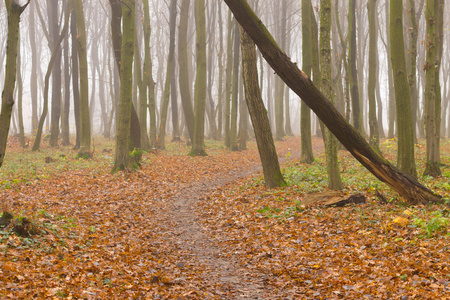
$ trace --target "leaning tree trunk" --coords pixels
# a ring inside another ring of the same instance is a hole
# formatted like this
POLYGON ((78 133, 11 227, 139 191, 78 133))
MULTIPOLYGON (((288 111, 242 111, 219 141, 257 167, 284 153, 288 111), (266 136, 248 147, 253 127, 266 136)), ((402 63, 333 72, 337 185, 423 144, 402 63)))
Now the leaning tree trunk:
POLYGON ((14 103, 13 97, 15 86, 17 61, 16 59, 18 47, 19 28, 20 16, 29 3, 29 1, 23 6, 18 5, 16 1, 12 0, 5 0, 8 17, 8 29, 7 44, 6 63, 6 67, 4 87, 2 95, 2 103, 0 115, 0 168, 3 164, 6 150, 8 134, 10 125, 12 111, 14 103))
POLYGON ((373 174, 396 191, 403 197, 412 203, 443 202, 442 197, 427 188, 408 175, 403 173, 375 151, 355 129, 345 121, 345 119, 334 106, 312 83, 309 77, 297 67, 279 47, 267 29, 244 0, 225 0, 237 20, 258 46, 265 59, 283 80, 313 110, 322 121, 356 159, 373 174))
POLYGON ((269 188, 276 187, 285 186, 286 184, 281 172, 278 159, 268 118, 261 95, 261 91, 258 84, 258 73, 257 69, 255 44, 244 30, 240 28, 242 59, 243 73, 245 92, 245 97, 254 129, 259 153, 263 169, 265 184, 269 188))

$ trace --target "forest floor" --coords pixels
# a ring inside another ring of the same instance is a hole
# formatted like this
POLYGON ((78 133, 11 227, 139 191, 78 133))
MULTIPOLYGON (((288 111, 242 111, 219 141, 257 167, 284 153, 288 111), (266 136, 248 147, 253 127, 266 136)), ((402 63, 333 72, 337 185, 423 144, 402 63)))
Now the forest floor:
MULTIPOLYGON (((47 148, 35 153, 19 148, 16 140, 11 138, 5 164, 0 170, 0 208, 12 212, 18 223, 28 218, 39 233, 26 237, 14 234, 12 225, 0 229, 0 299, 403 299, 450 299, 449 209, 443 206, 409 206, 366 171, 344 150, 340 150, 340 166, 347 194, 362 193, 367 196, 367 203, 335 207, 308 206, 301 203, 308 195, 326 190, 326 170, 321 139, 313 139, 316 162, 309 166, 298 161, 300 138, 289 138, 276 144, 288 188, 268 189, 264 187, 255 143, 249 143, 249 150, 230 153, 220 142, 207 141, 207 157, 187 157, 188 148, 182 143, 169 143, 166 151, 144 154, 142 168, 137 171, 110 174, 113 153, 111 141, 96 140, 93 159, 76 161, 74 151, 69 148, 47 148), (390 203, 382 203, 376 195, 378 190, 390 203)), ((435 179, 427 177, 419 180, 448 199, 450 192, 450 143, 442 142, 442 177, 435 179)), ((396 145, 394 139, 382 142, 382 151, 390 159, 395 159, 396 145)), ((416 157, 419 170, 423 170, 425 151, 422 143, 416 147, 416 157)))

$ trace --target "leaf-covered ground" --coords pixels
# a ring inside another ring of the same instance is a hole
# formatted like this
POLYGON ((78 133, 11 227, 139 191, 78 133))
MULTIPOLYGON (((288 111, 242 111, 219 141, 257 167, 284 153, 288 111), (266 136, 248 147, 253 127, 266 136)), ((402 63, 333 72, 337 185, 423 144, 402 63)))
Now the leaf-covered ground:
MULTIPOLYGON (((266 189, 263 185, 255 144, 251 143, 248 150, 237 152, 226 151, 219 142, 208 142, 207 157, 192 158, 185 155, 189 149, 181 143, 170 144, 165 152, 143 154, 143 168, 136 172, 109 174, 112 159, 111 142, 96 140, 94 158, 86 161, 73 159, 75 153, 69 148, 47 149, 31 154, 29 149, 19 149, 15 140, 11 139, 6 165, 0 169, 1 204, 17 218, 25 217, 31 220, 40 231, 37 235, 22 237, 15 235, 10 226, 0 229, 0 298, 41 299, 341 299, 450 299, 449 246, 448 230, 450 221, 449 210, 442 206, 407 206, 382 184, 378 182, 344 151, 340 151, 341 168, 347 193, 363 192, 368 198, 367 204, 333 208, 309 207, 301 204, 307 194, 326 190, 326 172, 321 141, 314 139, 316 161, 312 166, 298 163, 299 138, 290 138, 276 144, 284 173, 291 186, 283 189, 266 189), (376 189, 392 202, 381 205, 376 189)), ((449 197, 449 144, 443 143, 443 175, 440 179, 425 178, 420 180, 444 196, 449 197)), ((383 152, 391 159, 395 158, 396 142, 388 139, 382 146, 383 152)), ((424 147, 418 144, 417 157, 419 169, 423 169, 424 147)))

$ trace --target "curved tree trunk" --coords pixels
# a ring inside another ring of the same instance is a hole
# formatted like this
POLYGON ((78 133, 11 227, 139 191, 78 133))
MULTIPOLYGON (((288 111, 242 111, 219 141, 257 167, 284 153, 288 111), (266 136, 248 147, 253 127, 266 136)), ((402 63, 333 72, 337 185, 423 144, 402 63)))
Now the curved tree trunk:
POLYGON ((304 100, 330 130, 355 158, 374 175, 412 203, 443 202, 442 197, 427 188, 408 175, 403 173, 376 152, 354 128, 346 122, 344 118, 333 105, 312 83, 308 76, 298 68, 278 46, 266 28, 244 0, 225 0, 236 18, 256 44, 266 60, 292 90, 304 100))

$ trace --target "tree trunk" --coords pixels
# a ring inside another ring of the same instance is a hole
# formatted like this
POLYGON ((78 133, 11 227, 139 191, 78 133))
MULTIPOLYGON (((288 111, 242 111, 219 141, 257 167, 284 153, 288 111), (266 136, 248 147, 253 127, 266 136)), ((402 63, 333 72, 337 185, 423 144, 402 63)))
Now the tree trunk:
POLYGON ((388 90, 389 94, 388 115, 389 113, 388 120, 388 133, 387 138, 390 139, 394 138, 395 131, 396 117, 396 106, 394 86, 393 71, 392 64, 391 51, 390 24, 389 1, 386 1, 385 6, 386 30, 387 39, 386 40, 386 49, 388 65, 388 90))
POLYGON ((74 4, 77 22, 77 42, 79 62, 80 86, 80 133, 81 131, 80 140, 80 148, 77 156, 81 158, 89 158, 91 155, 90 151, 91 141, 90 116, 89 109, 89 100, 88 77, 87 51, 86 32, 83 4, 82 0, 74 0, 74 4))
MULTIPOLYGON (((70 103, 70 64, 69 59, 70 61, 69 54, 69 37, 67 34, 64 40, 64 54, 63 52, 64 60, 64 96, 63 109, 61 119, 61 126, 62 146, 66 146, 70 145, 70 134, 69 125, 70 103)), ((67 12, 70 13, 72 12, 67 12)))
MULTIPOLYGON (((303 68, 307 76, 311 78, 312 60, 312 48, 311 15, 311 4, 310 0, 302 0, 302 42, 303 68)), ((309 107, 302 99, 301 106, 301 162, 311 164, 314 160, 312 148, 311 133, 311 112, 309 107)))
MULTIPOLYGON (((440 138, 438 129, 437 112, 438 92, 440 95, 440 87, 438 90, 439 73, 436 71, 438 63, 437 50, 438 47, 436 35, 437 20, 436 15, 439 0, 427 0, 426 3, 425 15, 426 23, 426 62, 424 67, 426 74, 426 82, 424 99, 425 103, 425 120, 426 142, 426 165, 424 175, 436 177, 441 175, 439 154, 439 140, 440 138)), ((439 120, 440 118, 440 110, 439 112, 439 120)))
POLYGON ((257 45, 267 61, 291 89, 305 101, 330 130, 355 158, 373 174, 391 187, 403 197, 412 203, 443 202, 442 198, 424 186, 408 175, 401 172, 375 151, 353 127, 349 125, 334 106, 312 83, 308 76, 296 66, 278 46, 266 28, 244 0, 225 0, 238 21, 257 45))
MULTIPOLYGON (((44 95, 42 113, 39 120, 38 128, 33 146, 31 151, 36 151, 40 149, 40 144, 42 136, 44 124, 48 111, 48 102, 49 82, 51 74, 52 74, 53 66, 57 58, 60 49, 60 45, 68 30, 69 18, 70 15, 68 11, 65 18, 64 26, 61 33, 58 38, 54 45, 55 48, 53 49, 50 60, 45 77, 44 86, 44 95)), ((68 10, 72 7, 69 5, 68 10)))
POLYGON ((178 40, 178 53, 179 75, 179 86, 181 99, 186 126, 188 131, 190 140, 193 141, 194 135, 194 114, 192 105, 188 66, 187 35, 189 15, 190 0, 182 0, 180 11, 179 31, 178 40))
POLYGON ((122 3, 122 23, 123 29, 120 64, 120 94, 118 116, 116 133, 115 156, 114 165, 112 171, 113 172, 130 168, 132 163, 130 160, 129 147, 130 137, 129 135, 131 124, 132 94, 132 80, 134 48, 135 12, 135 0, 124 0, 122 3))
POLYGON ((50 142, 50 146, 55 147, 58 145, 58 139, 60 130, 59 126, 61 111, 61 75, 62 53, 62 49, 56 44, 58 41, 59 26, 58 25, 58 0, 47 1, 47 6, 49 29, 49 33, 51 49, 58 49, 53 67, 52 74, 52 90, 51 113, 50 142))
MULTIPOLYGON (((275 76, 275 93, 274 97, 275 103, 275 128, 276 126, 275 139, 280 142, 286 134, 284 126, 284 90, 285 86, 282 80, 277 76, 275 76)), ((274 11, 275 15, 274 18, 276 27, 278 27, 278 36, 281 42, 280 47, 285 51, 286 41, 286 21, 287 1, 283 0, 282 1, 275 1, 276 6, 274 11), (279 9, 280 2, 281 2, 281 19, 279 9)))
POLYGON ((230 128, 231 106, 231 95, 232 83, 233 61, 233 27, 233 21, 232 17, 231 12, 229 12, 228 19, 227 49, 226 58, 227 63, 226 66, 226 76, 225 99, 225 136, 224 143, 226 147, 230 147, 230 128))
POLYGON ((0 116, 0 167, 3 165, 6 149, 12 111, 14 103, 13 95, 14 93, 16 76, 18 45, 20 16, 29 3, 29 0, 25 5, 21 6, 14 0, 6 0, 5 3, 7 9, 8 19, 7 51, 6 56, 5 80, 2 95, 2 100, 0 116))
POLYGON ((223 97, 224 93, 223 88, 223 77, 224 73, 223 66, 223 54, 224 50, 223 41, 223 35, 222 12, 222 3, 218 3, 218 12, 219 34, 219 41, 218 64, 219 73, 218 94, 218 112, 217 110, 218 121, 217 136, 218 140, 222 140, 223 124, 223 97))
MULTIPOLYGON (((149 4, 147 0, 143 0, 144 14, 144 21, 143 25, 144 29, 144 51, 145 55, 144 60, 144 65, 143 80, 146 86, 147 90, 148 102, 148 106, 150 121, 150 136, 149 147, 153 148, 156 147, 156 119, 155 96, 155 82, 153 81, 152 70, 152 65, 150 49, 150 40, 151 34, 150 19, 149 4)), ((146 115, 141 112, 141 118, 145 120, 145 124, 147 123, 146 119, 146 115)), ((145 133, 141 132, 141 136, 145 133)), ((146 136, 147 134, 146 130, 145 132, 146 136)))
MULTIPOLYGON (((368 10, 369 28, 369 63, 368 88, 369 110, 369 128, 370 134, 369 143, 374 149, 379 150, 379 135, 377 118, 376 105, 376 92, 377 70, 378 70, 377 63, 377 27, 376 23, 377 9, 377 4, 376 0, 369 0, 367 6, 368 10)), ((378 117, 382 118, 382 114, 378 117)))
POLYGON ((239 150, 237 143, 237 123, 238 101, 239 81, 240 49, 240 43, 238 23, 235 20, 234 25, 234 49, 233 70, 232 93, 231 105, 230 126, 230 148, 233 152, 239 150))
POLYGON ((283 186, 287 185, 281 173, 278 159, 266 110, 262 98, 260 89, 258 85, 258 74, 256 60, 256 52, 254 43, 245 31, 241 28, 240 32, 241 38, 242 60, 245 91, 245 97, 254 129, 265 181, 265 185, 270 188, 283 186))
POLYGON ((414 154, 414 141, 412 133, 411 110, 411 100, 409 87, 407 79, 406 61, 404 49, 403 26, 403 7, 402 0, 390 0, 390 36, 392 67, 394 78, 394 83, 396 104, 398 141, 398 159, 397 164, 400 170, 414 178, 417 177, 414 154))
POLYGON ((412 126, 414 141, 415 143, 417 140, 417 136, 416 131, 417 121, 418 99, 418 95, 416 78, 417 68, 417 49, 418 31, 418 27, 416 17, 415 0, 409 0, 409 15, 408 21, 410 21, 409 28, 409 35, 410 33, 409 42, 409 69, 408 78, 411 96, 411 106, 412 110, 411 114, 412 120, 412 126))
MULTIPOLYGON (((38 94, 37 77, 39 57, 36 44, 36 35, 35 26, 29 26, 29 35, 31 51, 31 74, 35 74, 37 76, 30 76, 30 86, 31 108, 32 113, 31 122, 31 131, 33 135, 35 134, 37 129, 38 123, 37 102, 38 94)), ((35 3, 33 2, 31 5, 29 15, 29 24, 35 24, 35 11, 34 7, 35 3)))
POLYGON ((352 118, 353 124, 356 130, 362 133, 361 114, 359 98, 358 75, 356 61, 357 63, 357 57, 356 53, 357 49, 356 40, 356 35, 355 0, 349 0, 348 23, 348 37, 350 42, 348 52, 348 58, 350 70, 349 74, 350 88, 352 108, 352 118))
POLYGON ((78 50, 76 46, 77 40, 77 26, 75 10, 73 9, 71 13, 71 23, 72 49, 71 57, 72 63, 72 85, 74 104, 74 114, 76 130, 76 140, 75 144, 74 149, 79 149, 80 147, 81 126, 80 117, 80 101, 79 78, 79 71, 78 54, 78 50))
MULTIPOLYGON (((16 71, 17 76, 16 81, 17 79, 17 91, 18 105, 17 109, 18 115, 18 121, 20 146, 25 149, 25 135, 24 131, 23 114, 23 82, 21 68, 21 58, 20 43, 18 43, 17 48, 17 73, 16 71)), ((18 36, 19 41, 20 39, 20 30, 18 36)))
MULTIPOLYGON (((122 35, 121 31, 122 17, 122 1, 118 0, 109 0, 111 8, 112 13, 111 18, 111 28, 113 49, 117 67, 118 73, 120 78, 120 74, 121 66, 120 68, 121 56, 122 35)), ((131 125, 129 134, 132 138, 129 145, 132 151, 133 147, 137 149, 141 148, 141 144, 140 127, 137 113, 135 108, 132 104, 131 111, 131 125)), ((116 116, 116 121, 118 120, 118 116, 116 116)), ((116 111, 118 115, 118 108, 116 111)), ((120 94, 120 91, 117 93, 120 94)))
POLYGON ((168 108, 171 91, 171 79, 174 74, 175 64, 174 60, 175 52, 175 40, 176 18, 177 7, 176 4, 176 0, 171 0, 169 9, 170 13, 170 21, 169 19, 170 33, 169 51, 168 55, 166 74, 164 89, 163 97, 161 103, 160 122, 159 126, 158 143, 158 147, 161 149, 165 149, 165 144, 166 128, 168 108))
MULTIPOLYGON (((334 98, 331 71, 331 0, 321 0, 320 5, 321 10, 320 21, 320 68, 321 78, 320 85, 322 93, 334 104, 334 98)), ((333 190, 339 190, 344 189, 339 170, 339 164, 337 155, 339 144, 337 140, 329 130, 323 127, 327 167, 328 181, 328 187, 333 190)))
POLYGON ((205 150, 204 137, 205 110, 206 102, 206 68, 207 70, 206 61, 206 32, 205 9, 205 0, 196 0, 196 65, 197 69, 196 74, 194 92, 194 106, 195 112, 194 133, 194 137, 191 150, 189 153, 190 156, 203 156, 207 155, 205 150))

